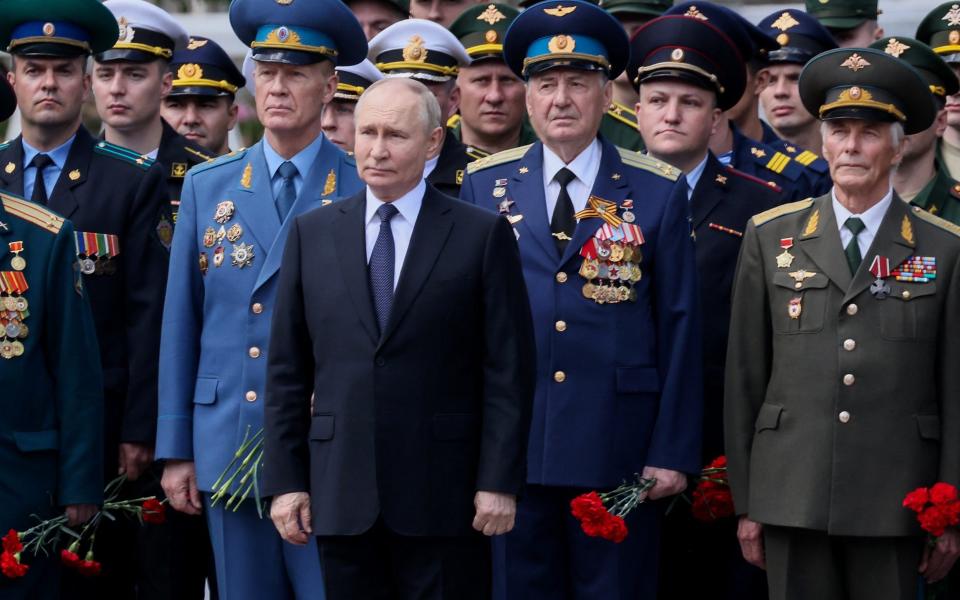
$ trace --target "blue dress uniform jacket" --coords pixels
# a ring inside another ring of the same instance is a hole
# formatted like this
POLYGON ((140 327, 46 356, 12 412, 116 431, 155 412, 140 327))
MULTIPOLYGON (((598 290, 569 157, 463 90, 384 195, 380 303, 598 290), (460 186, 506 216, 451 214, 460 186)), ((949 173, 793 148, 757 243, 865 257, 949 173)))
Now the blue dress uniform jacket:
POLYGON ((170 276, 164 312, 160 367, 160 403, 157 439, 157 457, 195 461, 199 488, 207 492, 228 463, 248 430, 253 433, 262 427, 264 393, 271 318, 274 306, 275 285, 287 233, 294 216, 362 188, 353 160, 324 138, 314 166, 305 177, 303 189, 283 223, 279 222, 263 147, 265 141, 192 169, 186 176, 171 256, 170 276), (203 240, 208 227, 218 231, 221 226, 227 231, 236 226, 240 232, 226 234, 235 239, 203 240), (238 256, 240 247, 253 246, 247 251, 253 258, 238 256), (219 224, 215 218, 219 206, 227 216, 219 224), (222 264, 217 266, 217 249, 222 249, 222 264))
POLYGON ((462 188, 461 199, 495 211, 504 201, 511 201, 509 216, 514 223, 533 314, 537 351, 537 383, 528 453, 528 483, 552 486, 612 488, 647 465, 693 473, 700 470, 701 396, 702 392, 700 329, 694 249, 687 218, 686 184, 676 182, 680 172, 668 165, 619 148, 601 138, 602 159, 592 194, 619 205, 629 198, 635 202, 636 222, 644 236, 641 280, 635 285, 638 301, 601 305, 583 295, 584 280, 578 273, 581 264, 580 249, 605 222, 597 217, 581 219, 563 256, 559 257, 549 227, 542 174, 542 143, 503 152, 471 164, 462 188), (506 197, 497 198, 497 187, 506 187, 506 197))
POLYGON ((813 171, 809 171, 784 152, 764 143, 747 138, 738 128, 730 123, 733 134, 733 153, 730 165, 740 171, 782 188, 785 201, 792 201, 820 195, 831 188, 829 177, 825 179, 813 171))
MULTIPOLYGON (((0 528, 22 530, 37 523, 31 514, 45 519, 61 511, 66 504, 101 503, 103 490, 102 442, 103 387, 96 337, 86 291, 76 271, 73 226, 46 208, 7 194, 0 194, 0 242, 4 254, 0 256, 0 271, 13 271, 7 243, 21 241, 24 249, 18 255, 27 261, 23 273, 29 288, 24 295, 30 313, 22 320, 29 333, 19 340, 24 346, 22 355, 0 360, 0 412, 0 465, 0 528)), ((25 598, 56 597, 56 577, 46 577, 41 558, 25 554, 22 559, 32 567, 24 579, 12 581, 0 576, 0 598, 25 598)))

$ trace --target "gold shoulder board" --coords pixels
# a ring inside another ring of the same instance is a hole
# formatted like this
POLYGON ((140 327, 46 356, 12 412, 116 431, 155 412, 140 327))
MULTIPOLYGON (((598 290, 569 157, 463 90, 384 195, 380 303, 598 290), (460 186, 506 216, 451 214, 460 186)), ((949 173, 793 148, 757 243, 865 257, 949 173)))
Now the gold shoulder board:
POLYGON ((532 144, 530 144, 499 152, 469 163, 467 166, 467 173, 471 174, 484 169, 516 160, 520 159, 527 151, 532 144))
POLYGON ((5 211, 24 220, 34 224, 54 234, 59 233, 63 225, 64 221, 62 217, 42 206, 18 197, 10 195, 4 193, 0 193, 0 197, 5 211))
POLYGON ((784 204, 755 215, 752 220, 755 226, 760 226, 765 223, 785 215, 794 213, 809 208, 814 202, 812 198, 808 198, 800 201, 784 204))
POLYGON ((642 169, 656 174, 675 182, 683 174, 680 170, 669 164, 637 152, 619 147, 617 147, 622 162, 626 165, 642 169))
POLYGON ((960 226, 946 220, 918 207, 913 207, 912 210, 915 216, 939 228, 950 232, 957 236, 960 236, 960 226))

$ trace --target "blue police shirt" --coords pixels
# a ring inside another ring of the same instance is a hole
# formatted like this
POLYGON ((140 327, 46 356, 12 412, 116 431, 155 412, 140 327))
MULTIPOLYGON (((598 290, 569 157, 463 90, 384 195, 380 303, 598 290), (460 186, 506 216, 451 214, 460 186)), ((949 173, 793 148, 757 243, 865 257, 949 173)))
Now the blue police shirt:
MULTIPOLYGON (((44 184, 48 198, 51 195, 65 163, 76 135, 69 138, 65 143, 50 151, 44 153, 50 157, 53 163, 44 170, 44 184)), ((24 168, 23 183, 24 197, 31 198, 33 193, 37 169, 29 164, 41 151, 28 144, 25 139, 21 138, 23 149, 24 168)))
MULTIPOLYGON (((323 142, 323 135, 319 135, 316 139, 290 159, 297 169, 298 173, 294 178, 294 184, 297 196, 300 196, 305 176, 309 174, 309 170, 317 158, 323 142)), ((281 164, 288 160, 279 155, 271 146, 268 140, 264 138, 263 149, 268 169, 271 179, 271 188, 275 200, 278 196, 283 184, 283 180, 278 171, 281 164)))

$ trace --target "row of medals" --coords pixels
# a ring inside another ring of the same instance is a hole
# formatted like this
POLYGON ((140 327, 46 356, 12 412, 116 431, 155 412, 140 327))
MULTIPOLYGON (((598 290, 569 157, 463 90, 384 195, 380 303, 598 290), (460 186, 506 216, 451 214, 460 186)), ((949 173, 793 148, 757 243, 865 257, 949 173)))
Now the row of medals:
MULTIPOLYGON (((218 268, 222 265, 224 258, 224 251, 223 240, 225 239, 233 245, 231 254, 232 264, 241 269, 251 264, 254 259, 254 248, 252 244, 237 243, 243 234, 243 227, 238 223, 233 223, 228 229, 225 224, 231 220, 235 211, 232 201, 223 201, 217 207, 213 218, 220 226, 218 230, 208 226, 204 233, 202 243, 205 248, 211 248, 217 246, 213 254, 214 267, 218 268)), ((201 273, 205 275, 208 268, 208 260, 205 252, 201 252, 199 260, 201 273)))
POLYGON ((110 275, 115 273, 117 269, 116 263, 107 256, 99 257, 95 255, 78 255, 81 273, 85 275, 91 275, 95 274, 102 275, 110 275))
POLYGON ((639 247, 608 240, 596 240, 598 259, 585 258, 578 273, 587 280, 582 289, 584 297, 600 304, 613 304, 629 301, 636 302, 637 294, 633 285, 641 280, 642 272, 640 265, 643 253, 639 247))
MULTIPOLYGON (((0 342, 0 358, 9 359, 23 355, 25 349, 21 340, 25 339, 29 333, 29 327, 22 322, 28 315, 29 302, 23 295, 5 295, 0 298, 0 313, 3 338, 0 342)), ((17 271, 24 271, 27 262, 17 253, 11 260, 11 267, 17 271)))

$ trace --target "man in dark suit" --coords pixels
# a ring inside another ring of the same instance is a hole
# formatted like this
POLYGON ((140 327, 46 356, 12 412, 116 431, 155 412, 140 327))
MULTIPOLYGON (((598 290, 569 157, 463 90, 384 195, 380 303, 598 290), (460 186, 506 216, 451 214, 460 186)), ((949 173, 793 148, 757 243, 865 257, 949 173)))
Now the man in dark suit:
POLYGON ((280 273, 269 355, 265 415, 264 494, 274 496, 270 517, 285 540, 301 544, 316 533, 328 599, 387 598, 478 599, 490 597, 490 565, 487 536, 506 533, 513 527, 517 497, 525 478, 525 449, 535 373, 531 316, 516 243, 507 220, 442 195, 421 178, 425 162, 440 151, 443 130, 439 105, 427 87, 409 78, 376 81, 360 99, 357 109, 356 159, 367 190, 345 201, 299 216, 291 230, 280 273))

